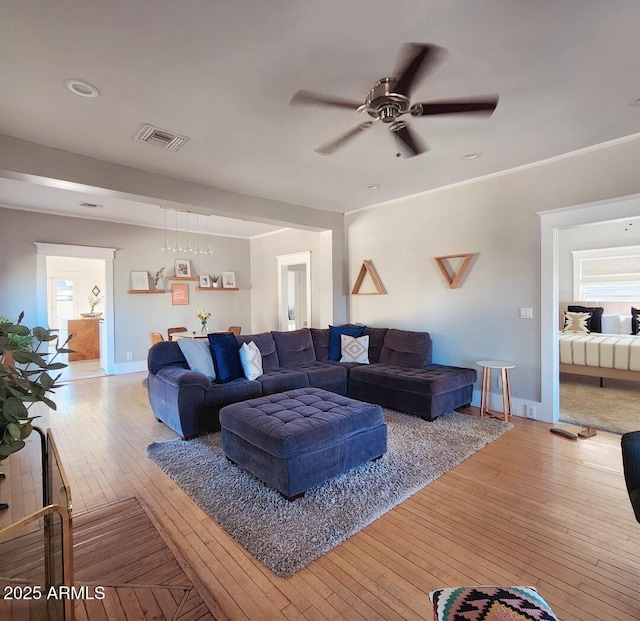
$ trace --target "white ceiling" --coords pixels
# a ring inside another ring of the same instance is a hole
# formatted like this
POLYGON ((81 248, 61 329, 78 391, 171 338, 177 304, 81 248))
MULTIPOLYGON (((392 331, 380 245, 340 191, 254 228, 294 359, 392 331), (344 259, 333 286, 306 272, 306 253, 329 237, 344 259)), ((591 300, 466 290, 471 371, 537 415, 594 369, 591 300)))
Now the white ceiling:
MULTIPOLYGON (((297 2, 293 0, 218 2, 202 0, 113 0, 106 2, 79 0, 3 0, 0 21, 0 133, 116 163, 247 194, 320 209, 346 212, 557 156, 640 132, 640 107, 628 104, 640 91, 640 55, 637 50, 640 4, 637 0, 395 0, 297 2), (365 120, 357 112, 288 106, 292 95, 300 88, 362 101, 376 80, 392 73, 404 42, 432 42, 449 50, 446 59, 414 89, 413 101, 498 93, 501 101, 491 118, 439 117, 410 118, 411 126, 431 148, 427 153, 408 159, 395 157, 396 147, 380 123, 329 157, 316 154, 313 149, 365 120), (172 153, 131 140, 144 122, 191 138, 179 152, 172 153), (63 87, 68 78, 81 78, 97 86, 102 95, 92 99, 75 96, 63 87), (473 152, 483 153, 481 158, 465 162, 460 156, 473 152)), ((78 197, 38 190, 19 182, 0 182, 0 203, 70 211, 78 197)), ((160 209, 146 207, 144 216, 158 224, 160 209)), ((134 213, 120 198, 120 216, 134 213)), ((261 228, 246 234, 230 233, 248 237, 269 231, 261 228)))

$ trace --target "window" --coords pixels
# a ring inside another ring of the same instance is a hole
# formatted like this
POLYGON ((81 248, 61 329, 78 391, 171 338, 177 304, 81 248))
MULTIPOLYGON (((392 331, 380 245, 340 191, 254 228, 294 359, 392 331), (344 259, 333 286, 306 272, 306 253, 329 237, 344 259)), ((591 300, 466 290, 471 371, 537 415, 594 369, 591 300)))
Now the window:
POLYGON ((613 301, 630 300, 634 301, 640 299, 640 246, 572 251, 574 271, 574 296, 576 301, 613 301))

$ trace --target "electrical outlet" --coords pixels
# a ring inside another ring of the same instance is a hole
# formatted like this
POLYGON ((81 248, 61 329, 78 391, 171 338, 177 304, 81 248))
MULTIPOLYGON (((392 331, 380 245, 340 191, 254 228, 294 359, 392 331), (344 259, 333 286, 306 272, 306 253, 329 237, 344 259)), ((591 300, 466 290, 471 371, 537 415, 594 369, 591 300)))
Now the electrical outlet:
POLYGON ((127 352, 126 355, 127 360, 132 360, 133 358, 133 352, 127 352))
POLYGON ((533 405, 526 405, 526 416, 527 418, 536 419, 536 407, 533 405))

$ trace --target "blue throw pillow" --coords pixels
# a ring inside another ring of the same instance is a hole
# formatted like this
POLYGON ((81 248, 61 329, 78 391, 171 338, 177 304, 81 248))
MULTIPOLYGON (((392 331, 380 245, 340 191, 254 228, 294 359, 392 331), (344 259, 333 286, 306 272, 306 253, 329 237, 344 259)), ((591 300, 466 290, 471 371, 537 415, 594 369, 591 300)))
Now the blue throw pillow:
POLYGON ((177 341, 180 349, 186 360, 190 370, 202 373, 212 380, 216 378, 211 350, 206 341, 197 339, 181 338, 177 341))
POLYGON ((213 334, 208 334, 208 338, 217 378, 222 384, 240 378, 244 378, 244 374, 241 363, 239 353, 239 347, 234 334, 213 334))
POLYGON ((329 360, 339 361, 342 355, 341 350, 341 335, 345 335, 355 337, 360 337, 363 333, 366 327, 367 326, 342 326, 338 327, 329 325, 329 360))

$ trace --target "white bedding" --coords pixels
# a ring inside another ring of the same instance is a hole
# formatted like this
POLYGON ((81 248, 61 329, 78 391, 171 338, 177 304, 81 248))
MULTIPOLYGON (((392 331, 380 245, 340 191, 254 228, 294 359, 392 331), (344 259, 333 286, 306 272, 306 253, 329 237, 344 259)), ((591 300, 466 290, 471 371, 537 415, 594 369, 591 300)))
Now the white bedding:
POLYGON ((640 371, 640 336, 617 334, 613 335, 607 334, 592 333, 587 335, 579 334, 559 334, 560 352, 560 362, 565 364, 635 371, 640 371))

